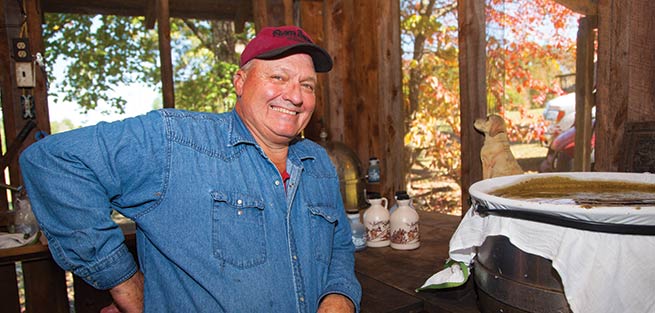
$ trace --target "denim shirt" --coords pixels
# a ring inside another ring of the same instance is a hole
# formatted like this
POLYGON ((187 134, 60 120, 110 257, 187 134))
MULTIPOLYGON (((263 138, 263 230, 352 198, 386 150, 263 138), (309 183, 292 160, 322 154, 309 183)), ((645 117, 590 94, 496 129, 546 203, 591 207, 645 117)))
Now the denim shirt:
POLYGON ((236 113, 210 114, 166 109, 118 122, 100 124, 46 137, 22 152, 20 162, 26 188, 39 223, 49 241, 49 247, 56 262, 99 289, 108 289, 124 281, 137 271, 137 265, 125 246, 123 233, 110 217, 111 210, 116 210, 135 221, 139 267, 145 276, 144 307, 146 312, 315 312, 322 297, 331 293, 341 294, 351 299, 359 312, 361 288, 354 274, 354 249, 340 193, 337 174, 325 150, 309 140, 299 139, 289 146, 287 170, 290 175, 286 191, 280 174, 255 141, 236 113))

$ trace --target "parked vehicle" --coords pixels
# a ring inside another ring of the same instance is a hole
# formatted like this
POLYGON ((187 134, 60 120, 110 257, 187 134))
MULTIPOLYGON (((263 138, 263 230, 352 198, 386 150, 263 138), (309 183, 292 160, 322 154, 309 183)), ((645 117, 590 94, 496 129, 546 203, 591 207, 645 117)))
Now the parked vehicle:
POLYGON ((548 146, 559 134, 569 129, 574 125, 575 119, 575 114, 576 106, 575 101, 576 95, 574 92, 554 98, 547 102, 546 103, 543 114, 544 120, 548 122, 545 137, 544 145, 548 146))
MULTIPOLYGON (((572 171, 575 151, 575 143, 576 129, 574 126, 561 133, 550 143, 546 157, 539 166, 539 172, 568 172, 572 171)), ((591 142, 592 151, 591 156, 591 162, 593 167, 595 140, 595 131, 592 135, 591 142)))

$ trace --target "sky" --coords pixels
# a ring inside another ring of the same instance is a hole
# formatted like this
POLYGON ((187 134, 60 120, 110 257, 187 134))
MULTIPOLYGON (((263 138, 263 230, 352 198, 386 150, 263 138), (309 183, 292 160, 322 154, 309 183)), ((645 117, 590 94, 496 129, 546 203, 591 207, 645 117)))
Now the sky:
POLYGON ((119 114, 113 113, 108 115, 101 112, 106 111, 112 111, 108 105, 100 103, 96 109, 85 114, 82 113, 82 109, 76 103, 59 101, 56 103, 49 99, 48 103, 50 120, 60 122, 67 118, 71 120, 75 126, 87 126, 95 124, 101 121, 114 121, 146 113, 153 110, 153 103, 159 95, 156 91, 139 85, 132 85, 128 86, 121 86, 116 88, 116 94, 120 94, 127 102, 125 110, 125 114, 119 114))
MULTIPOLYGON (((65 119, 70 119, 75 126, 87 126, 96 124, 102 121, 110 122, 146 113, 153 110, 153 104, 158 97, 160 97, 159 93, 143 85, 136 84, 116 86, 114 93, 123 97, 127 102, 124 114, 113 113, 109 114, 102 112, 114 112, 115 110, 105 103, 98 103, 97 109, 84 113, 77 103, 60 101, 56 102, 49 95, 48 104, 50 121, 61 122, 65 119)), ((65 74, 66 62, 57 57, 52 67, 52 70, 57 81, 65 79, 65 74)), ((52 93, 57 91, 56 87, 51 86, 47 93, 52 93)), ((63 99, 62 95, 59 99, 63 99)))

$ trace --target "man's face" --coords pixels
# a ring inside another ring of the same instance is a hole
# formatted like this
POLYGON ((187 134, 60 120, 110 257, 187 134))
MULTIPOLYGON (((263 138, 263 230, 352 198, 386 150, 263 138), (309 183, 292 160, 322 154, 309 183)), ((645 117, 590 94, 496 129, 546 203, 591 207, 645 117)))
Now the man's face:
POLYGON ((240 98, 236 106, 236 110, 259 144, 271 147, 286 145, 303 130, 308 123, 315 108, 315 92, 317 81, 316 75, 311 57, 306 54, 294 54, 283 58, 274 60, 253 60, 236 74, 234 80, 235 91, 240 98))

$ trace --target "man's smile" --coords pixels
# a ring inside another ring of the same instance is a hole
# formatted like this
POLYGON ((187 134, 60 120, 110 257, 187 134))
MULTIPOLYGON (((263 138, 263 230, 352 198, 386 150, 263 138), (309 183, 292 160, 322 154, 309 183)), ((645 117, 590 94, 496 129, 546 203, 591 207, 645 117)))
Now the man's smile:
POLYGON ((298 114, 298 112, 296 112, 279 107, 271 106, 271 109, 277 112, 283 113, 285 114, 294 115, 294 116, 298 114))

